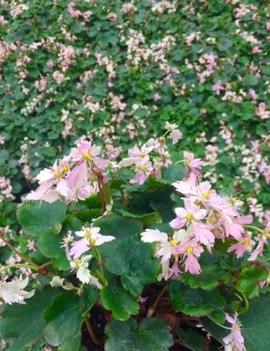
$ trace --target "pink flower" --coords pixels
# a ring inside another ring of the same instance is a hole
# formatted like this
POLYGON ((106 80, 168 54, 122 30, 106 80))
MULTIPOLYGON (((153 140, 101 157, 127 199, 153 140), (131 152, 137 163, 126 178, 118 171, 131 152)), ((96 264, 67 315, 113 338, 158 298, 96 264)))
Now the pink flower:
POLYGON ((260 236, 257 246, 253 252, 252 252, 250 257, 249 257, 248 261, 254 261, 260 256, 263 254, 264 246, 266 245, 267 241, 268 238, 264 235, 260 236))
POLYGON ((151 174, 153 171, 152 163, 150 161, 144 160, 142 160, 136 164, 134 168, 135 172, 136 172, 134 176, 130 181, 132 183, 136 183, 142 185, 147 179, 151 174))
POLYGON ((218 95, 220 95, 221 91, 225 90, 224 89, 224 88, 220 82, 215 83, 212 87, 212 90, 218 95))
POLYGON ((70 2, 68 5, 67 10, 70 15, 75 18, 79 18, 82 14, 81 11, 77 10, 76 7, 75 3, 74 2, 70 2))
POLYGON ((84 253, 90 250, 92 247, 99 246, 107 242, 111 241, 115 239, 115 237, 107 235, 105 236, 100 233, 100 228, 98 227, 84 227, 83 226, 82 231, 76 231, 75 234, 80 237, 82 237, 83 238, 73 243, 70 251, 70 255, 75 257, 74 258, 78 258, 84 253))
POLYGON ((263 160, 259 166, 259 171, 265 178, 266 183, 269 184, 270 182, 270 165, 269 165, 265 162, 263 160))
POLYGON ((89 241, 84 238, 73 243, 70 251, 70 255, 73 256, 74 256, 75 259, 78 258, 84 253, 90 250, 89 243, 87 242, 89 241))
POLYGON ((211 206, 211 205, 216 203, 217 201, 217 195, 215 191, 211 189, 211 184, 208 182, 201 182, 203 183, 199 183, 196 189, 196 193, 195 197, 196 201, 197 201, 201 202, 207 206, 211 206))
POLYGON ((256 115, 262 119, 268 119, 270 116, 270 112, 268 109, 267 111, 267 106, 265 102, 260 102, 256 109, 256 115))
POLYGON ((195 238, 199 243, 204 245, 210 250, 213 246, 215 241, 215 237, 213 233, 211 232, 210 227, 203 223, 197 223, 195 222, 192 224, 191 231, 195 238))
POLYGON ((203 251, 202 245, 201 247, 196 240, 185 240, 176 248, 176 252, 180 254, 183 254, 185 259, 184 264, 185 268, 185 272, 189 272, 192 274, 198 274, 201 272, 201 268, 198 259, 202 253, 203 251))
POLYGON ((95 160, 96 157, 100 155, 101 151, 101 148, 97 146, 92 145, 91 142, 83 140, 79 142, 76 148, 72 149, 71 153, 70 155, 72 160, 76 162, 85 161, 91 161, 95 160))
POLYGON ((196 159, 193 153, 185 151, 184 154, 184 161, 188 168, 190 173, 189 175, 189 179, 192 181, 194 181, 200 176, 200 172, 199 171, 202 167, 204 164, 204 162, 199 159, 196 159))
POLYGON ((193 170, 197 170, 201 169, 204 164, 204 162, 199 159, 197 159, 195 158, 193 153, 185 151, 184 152, 184 160, 188 167, 193 170))
POLYGON ((179 276, 180 272, 178 265, 178 245, 186 236, 186 231, 180 230, 174 233, 172 237, 169 237, 167 233, 162 232, 157 229, 146 229, 141 235, 141 241, 149 243, 156 243, 156 256, 160 259, 162 268, 162 272, 160 276, 159 275, 159 280, 163 278, 167 280, 170 278, 179 276), (174 259, 173 265, 171 267, 171 260, 174 259))
POLYGON ((185 266, 185 272, 188 272, 192 274, 200 274, 201 272, 201 268, 198 259, 193 255, 188 255, 186 259, 184 264, 185 266))
POLYGON ((110 12, 107 16, 107 20, 108 19, 112 22, 116 22, 117 20, 117 14, 111 12, 111 14, 110 12))
POLYGON ((68 164, 68 160, 64 160, 58 165, 56 161, 51 169, 45 169, 40 172, 36 177, 40 185, 36 190, 31 192, 27 195, 26 200, 43 200, 49 202, 53 202, 59 199, 61 195, 65 196, 67 191, 66 184, 64 178, 70 169, 68 164))
POLYGON ((27 247, 29 251, 31 251, 35 252, 36 250, 35 245, 35 241, 31 240, 28 240, 27 247))
POLYGON ((226 321, 232 325, 230 334, 223 339, 224 345, 225 343, 225 350, 240 351, 246 351, 246 349, 244 343, 244 339, 241 333, 241 324, 239 320, 238 321, 238 316, 236 312, 234 316, 227 315, 226 313, 226 321))
POLYGON ((176 219, 172 220, 170 223, 171 227, 175 229, 179 229, 186 225, 190 224, 196 221, 200 221, 202 219, 206 216, 207 212, 205 209, 201 209, 200 207, 193 204, 186 204, 186 208, 175 208, 175 212, 177 216, 176 219))
POLYGON ((182 138, 182 134, 179 129, 178 129, 176 124, 172 124, 168 122, 166 122, 165 127, 169 133, 169 137, 172 139, 172 143, 175 144, 182 138))
POLYGON ((55 79, 58 84, 62 84, 60 83, 64 82, 65 78, 64 74, 59 71, 54 71, 52 75, 54 79, 55 79))
POLYGON ((149 156, 150 152, 154 149, 154 146, 153 145, 149 146, 145 144, 141 147, 135 146, 133 148, 129 149, 128 154, 129 157, 123 159, 119 164, 120 167, 126 167, 140 163, 143 161, 149 161, 150 157, 149 156))
POLYGON ((255 241, 253 239, 252 241, 251 235, 247 234, 246 234, 239 242, 229 247, 228 252, 233 252, 235 253, 237 258, 241 258, 244 254, 246 252, 251 252, 254 245, 255 245, 255 241))
POLYGON ((225 230, 225 235, 227 236, 231 236, 237 240, 243 239, 242 238, 242 234, 244 233, 244 229, 242 225, 233 221, 233 220, 228 218, 223 221, 223 223, 225 230))
POLYGON ((97 193, 96 189, 90 186, 89 182, 88 181, 88 171, 86 163, 82 162, 82 163, 74 167, 67 177, 65 183, 62 184, 62 188, 61 189, 68 201, 71 201, 77 199, 81 199, 81 200, 85 199, 89 197, 91 193, 97 193))
POLYGON ((182 194, 188 196, 197 194, 196 193, 196 187, 194 183, 189 180, 184 180, 186 181, 178 181, 172 184, 176 189, 177 192, 182 193, 182 194))

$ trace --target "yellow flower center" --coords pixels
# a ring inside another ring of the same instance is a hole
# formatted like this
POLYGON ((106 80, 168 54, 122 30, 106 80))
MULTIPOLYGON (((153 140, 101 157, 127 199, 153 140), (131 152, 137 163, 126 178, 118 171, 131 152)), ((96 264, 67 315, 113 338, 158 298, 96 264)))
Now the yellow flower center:
POLYGON ((63 165, 62 172, 64 173, 68 172, 70 169, 71 168, 67 165, 65 165, 64 167, 63 165))
POLYGON ((203 199, 208 200, 209 200, 210 196, 210 192, 202 192, 201 194, 203 199))
POLYGON ((193 214, 194 213, 187 213, 186 215, 186 219, 188 222, 192 222, 195 218, 193 214))
POLYGON ((88 151, 84 152, 83 151, 82 156, 85 161, 91 161, 93 158, 92 154, 88 151))
POLYGON ((211 213, 213 214, 210 214, 207 218, 207 223, 212 224, 213 224, 217 223, 219 219, 219 215, 217 214, 211 213))
POLYGON ((53 172, 53 176, 58 180, 62 179, 63 175, 63 172, 59 170, 53 172))
POLYGON ((179 242, 178 240, 174 239, 173 238, 170 242, 170 246, 173 247, 177 246, 179 242))
POLYGON ((86 229, 84 232, 84 236, 89 242, 89 246, 95 246, 96 241, 93 237, 92 238, 93 234, 89 229, 86 229))
POLYGON ((78 258, 74 260, 75 265, 78 267, 79 267, 82 261, 80 261, 82 260, 78 258))
POLYGON ((244 248, 249 248, 251 242, 250 238, 247 237, 243 239, 243 244, 244 248))
POLYGON ((143 172, 147 171, 148 167, 145 165, 140 165, 138 166, 137 167, 138 172, 139 171, 143 171, 143 172))
POLYGON ((267 238, 270 238, 270 231, 269 230, 265 230, 264 233, 267 238))
POLYGON ((189 245, 188 245, 185 250, 186 254, 188 254, 188 255, 193 253, 194 249, 193 246, 189 245))

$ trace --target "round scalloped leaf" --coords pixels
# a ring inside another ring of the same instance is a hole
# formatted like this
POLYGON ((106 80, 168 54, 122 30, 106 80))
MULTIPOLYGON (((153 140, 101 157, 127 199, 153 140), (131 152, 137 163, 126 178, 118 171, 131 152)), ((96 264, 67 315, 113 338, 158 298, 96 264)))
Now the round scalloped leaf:
POLYGON ((46 288, 40 292, 36 292, 34 296, 30 300, 26 300, 26 303, 21 305, 17 304, 10 305, 6 305, 3 310, 0 322, 0 339, 2 339, 9 343, 8 351, 25 351, 32 348, 38 343, 42 343, 42 334, 43 330, 46 325, 46 322, 44 318, 43 313, 53 299, 60 292, 56 289, 46 288))
POLYGON ((111 273, 121 276, 121 280, 123 285, 129 292, 135 296, 140 295, 145 285, 155 282, 156 279, 160 271, 160 262, 155 258, 152 246, 141 241, 133 237, 128 237, 121 240, 116 239, 100 248, 100 251, 105 263, 105 268, 111 273))
POLYGON ((115 278, 110 277, 108 284, 101 292, 101 300, 103 307, 111 311, 114 318, 123 321, 129 319, 131 315, 136 315, 139 311, 139 305, 137 301, 128 291, 124 290, 119 281, 115 278))
POLYGON ((97 300, 98 296, 96 289, 93 288, 87 292, 81 297, 72 292, 64 292, 55 298, 51 304, 46 310, 44 314, 45 319, 48 324, 46 326, 43 331, 44 338, 48 344, 54 347, 58 347, 58 351, 75 351, 79 350, 81 342, 81 326, 88 311, 94 304, 97 300))
POLYGON ((107 326, 105 331, 108 338, 105 345, 105 351, 167 351, 173 344, 173 339, 168 326, 162 321, 156 318, 146 318, 138 325, 134 319, 125 322, 113 321, 107 326))
POLYGON ((214 310, 218 310, 224 308, 224 299, 220 294, 218 290, 208 291, 201 289, 193 289, 187 286, 179 281, 171 281, 169 284, 169 292, 171 301, 176 311, 179 312, 194 316, 202 316, 209 313, 214 310))
POLYGON ((43 233, 53 231, 51 232, 57 233, 62 229, 60 224, 64 218, 66 214, 67 207, 65 203, 60 201, 57 201, 53 203, 44 202, 36 201, 30 201, 24 203, 18 210, 17 214, 19 223, 21 224, 25 232, 33 236, 38 236, 43 233))
POLYGON ((94 224, 99 227, 101 228, 101 233, 107 235, 112 235, 116 237, 117 238, 123 238, 140 233, 142 232, 143 228, 143 226, 141 222, 135 219, 126 218, 118 215, 112 214, 113 215, 103 217, 103 218, 97 220, 94 224))

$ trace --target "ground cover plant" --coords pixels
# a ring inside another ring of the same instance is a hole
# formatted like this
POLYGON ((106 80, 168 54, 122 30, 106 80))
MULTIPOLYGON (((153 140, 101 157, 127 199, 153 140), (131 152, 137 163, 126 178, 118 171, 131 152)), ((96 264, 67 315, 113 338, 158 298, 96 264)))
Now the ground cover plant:
POLYGON ((270 110, 269 105, 269 60, 270 14, 267 1, 210 0, 206 1, 90 1, 0 0, 0 317, 0 350, 185 350, 268 351, 269 297, 269 196, 268 185, 270 180, 269 147, 270 110))
POLYGON ((185 152, 182 159, 172 161, 166 146, 166 135, 176 141, 180 135, 178 129, 168 129, 163 138, 151 138, 146 144, 132 147, 120 162, 111 161, 101 148, 86 139, 81 139, 69 154, 49 168, 41 171, 37 177, 39 186, 27 195, 22 205, 18 207, 17 216, 24 234, 15 239, 19 245, 19 250, 1 233, 1 239, 17 257, 1 268, 3 275, 19 268, 25 276, 3 281, 0 286, 0 296, 5 305, 0 323, 3 346, 7 345, 7 350, 40 349, 46 344, 61 350, 78 350, 87 347, 98 350, 154 350, 167 350, 174 345, 193 350, 218 350, 223 343, 225 350, 267 350, 267 329, 261 325, 266 323, 269 306, 268 283, 269 272, 267 243, 269 236, 269 224, 257 227, 253 222, 253 216, 242 214, 242 203, 235 198, 218 194, 207 181, 202 181, 200 171, 204 163, 189 152, 185 152), (26 316, 31 319, 31 324, 26 328, 25 321, 26 316), (88 331, 89 337, 83 336, 88 331))

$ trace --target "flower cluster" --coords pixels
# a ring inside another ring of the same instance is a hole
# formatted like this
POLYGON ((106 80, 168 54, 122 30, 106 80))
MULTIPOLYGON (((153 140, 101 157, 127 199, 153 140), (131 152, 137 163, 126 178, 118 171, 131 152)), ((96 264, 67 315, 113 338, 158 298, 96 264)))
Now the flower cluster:
POLYGON ((174 235, 169 235, 158 230, 148 229, 141 234, 143 242, 157 242, 156 254, 161 260, 163 270, 161 277, 167 279, 171 277, 177 277, 180 273, 181 266, 183 265, 185 271, 194 274, 198 274, 202 271, 199 262, 199 258, 205 250, 211 252, 215 244, 216 240, 224 240, 230 238, 237 241, 237 243, 229 247, 229 252, 235 252, 238 257, 242 257, 245 252, 249 252, 253 249, 254 242, 246 231, 243 225, 252 223, 252 216, 241 216, 237 208, 234 203, 234 199, 222 196, 212 189, 209 182, 195 182, 189 179, 182 181, 178 181, 173 184, 177 192, 181 194, 184 206, 175 208, 176 218, 171 221, 170 225, 174 231, 174 235))
POLYGON ((128 151, 128 157, 124 158, 119 164, 119 167, 131 167, 135 173, 134 177, 129 181, 132 183, 142 184, 146 181, 149 176, 153 176, 160 177, 161 167, 167 167, 171 164, 170 155, 167 149, 164 138, 154 139, 152 138, 146 143, 141 146, 135 146, 128 151))
POLYGON ((77 146, 71 150, 70 154, 58 163, 56 162, 51 169, 45 169, 38 174, 37 179, 39 183, 39 187, 34 191, 31 192, 27 197, 28 200, 44 200, 48 202, 53 202, 60 198, 64 198, 68 202, 78 199, 85 199, 94 194, 98 193, 100 184, 104 184, 107 178, 106 177, 109 161, 101 157, 101 151, 100 147, 94 145, 90 142, 86 140, 82 140, 78 142, 77 146))

